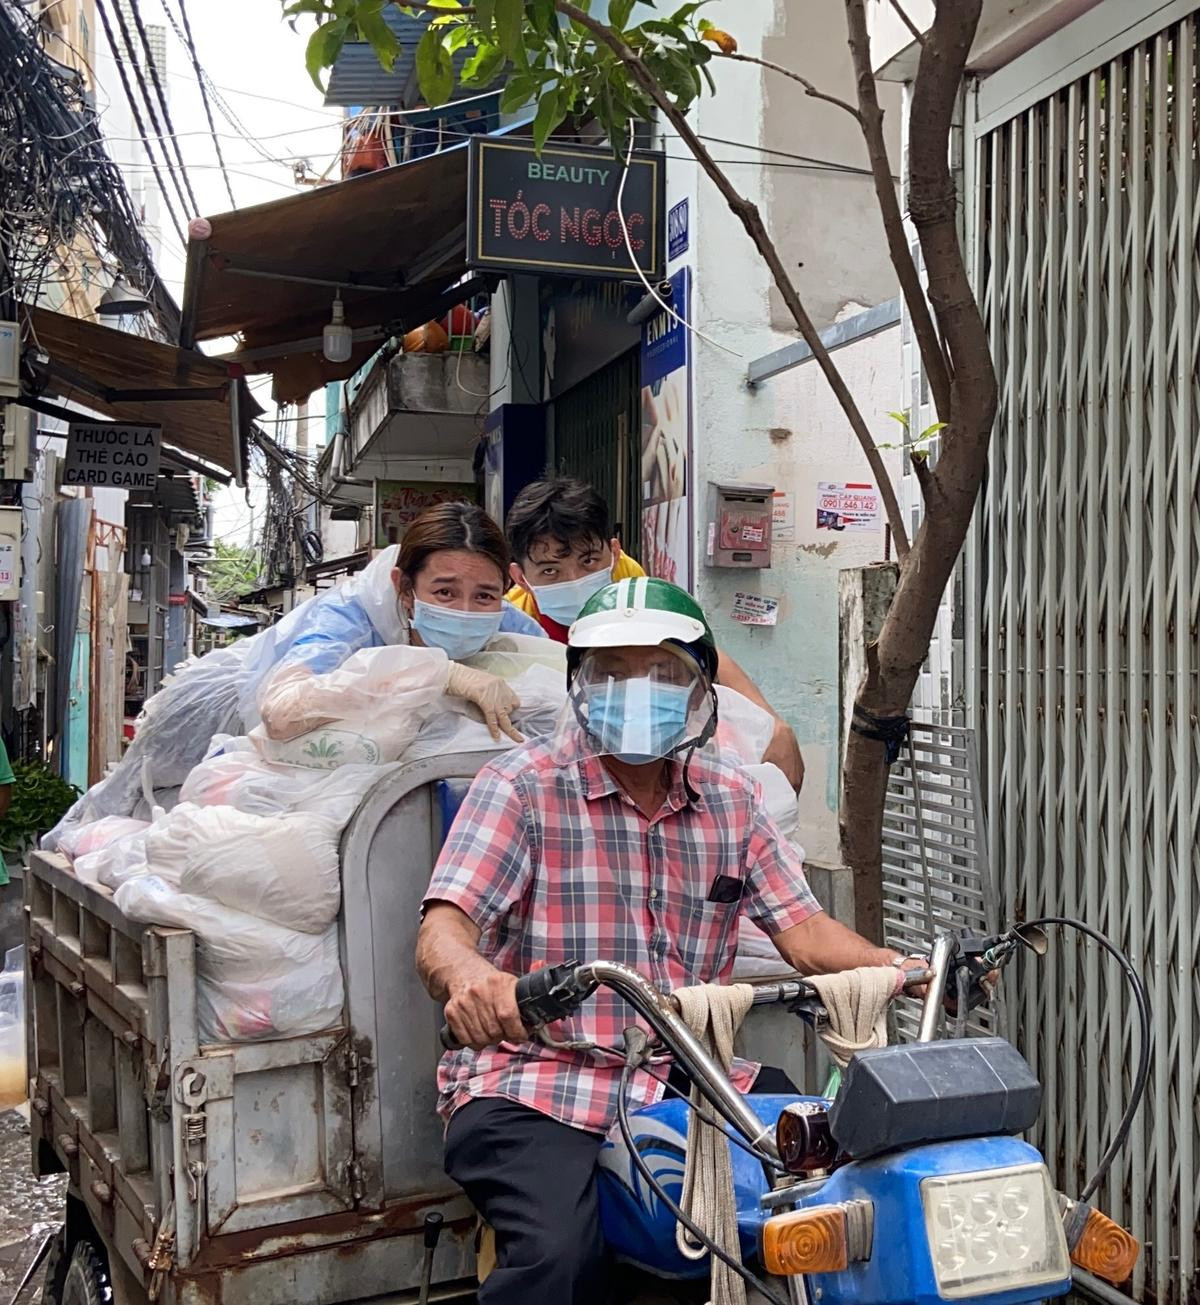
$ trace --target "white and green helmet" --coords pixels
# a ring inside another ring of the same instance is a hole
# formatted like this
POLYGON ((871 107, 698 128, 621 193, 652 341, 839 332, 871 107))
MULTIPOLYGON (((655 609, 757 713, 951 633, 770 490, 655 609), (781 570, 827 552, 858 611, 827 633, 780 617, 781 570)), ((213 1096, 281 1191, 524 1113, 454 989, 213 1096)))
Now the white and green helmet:
POLYGON ((623 579, 604 588, 590 598, 568 632, 568 684, 572 679, 585 653, 592 649, 622 647, 652 647, 667 643, 679 644, 693 655, 711 684, 716 676, 718 655, 714 638, 702 608, 685 590, 666 580, 646 576, 623 579))

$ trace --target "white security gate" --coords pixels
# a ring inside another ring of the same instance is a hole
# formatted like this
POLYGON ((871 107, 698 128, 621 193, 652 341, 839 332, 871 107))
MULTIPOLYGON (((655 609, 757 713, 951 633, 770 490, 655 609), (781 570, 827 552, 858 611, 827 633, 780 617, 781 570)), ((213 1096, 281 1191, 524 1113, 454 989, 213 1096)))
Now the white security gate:
MULTIPOLYGON (((1001 403, 968 584, 970 695, 980 733, 989 861, 999 879, 1002 917, 1077 916, 1106 932, 1129 954, 1151 990, 1154 1052, 1146 1102, 1096 1204, 1132 1228, 1147 1247, 1133 1287, 1141 1300, 1196 1302, 1198 1164, 1200 1160, 1200 928, 1198 621, 1200 617, 1200 256, 1200 128, 1196 90, 1198 17, 1193 5, 1113 0, 1054 41, 978 87, 968 110, 968 217, 979 292, 1000 377, 1001 403), (1057 76, 1046 64, 1056 50, 1063 60, 1057 76)), ((1139 1030, 1116 967, 1093 946, 1063 935, 1040 967, 1025 965, 1008 990, 1013 1033, 1047 1088, 1040 1140, 1065 1189, 1076 1194, 1098 1162, 1128 1098, 1139 1030)))

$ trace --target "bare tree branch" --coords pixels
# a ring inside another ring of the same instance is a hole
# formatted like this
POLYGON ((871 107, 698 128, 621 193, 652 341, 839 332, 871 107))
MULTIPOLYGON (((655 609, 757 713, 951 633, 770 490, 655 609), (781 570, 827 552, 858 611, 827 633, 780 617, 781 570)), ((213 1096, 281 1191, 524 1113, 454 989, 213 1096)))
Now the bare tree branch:
MULTIPOLYGON (((905 715, 929 648, 942 600, 968 531, 984 470, 998 395, 987 335, 972 291, 958 235, 955 188, 949 162, 949 135, 969 49, 978 25, 982 0, 947 0, 937 6, 933 27, 924 41, 911 100, 909 130, 909 213, 918 231, 928 279, 928 301, 942 338, 932 355, 944 365, 948 395, 937 467, 920 458, 911 459, 927 508, 912 548, 900 566, 897 586, 874 646, 868 649, 867 670, 856 696, 856 706, 878 719, 893 719, 905 715)), ((856 929, 880 942, 884 931, 881 839, 889 770, 882 743, 852 730, 846 736, 839 824, 842 859, 853 870, 856 929)), ((861 0, 846 0, 856 65, 859 106, 868 124, 873 120, 874 81, 868 73, 861 0)), ((886 223, 890 238, 895 224, 886 223)))
POLYGON ((890 0, 891 6, 898 15, 914 39, 923 47, 925 43, 924 34, 920 31, 904 9, 899 0, 890 0))
POLYGON ((894 185, 883 132, 883 113, 879 105, 876 85, 871 64, 864 0, 846 0, 849 41, 861 110, 859 119, 866 142, 890 256, 906 303, 936 409, 940 418, 946 420, 950 411, 950 377, 942 347, 910 248, 894 185))
POLYGON ((848 113, 862 125, 862 117, 858 109, 844 100, 821 91, 808 79, 782 65, 764 59, 738 52, 717 51, 717 57, 758 65, 795 81, 803 87, 807 95, 815 99, 835 105, 848 113))
POLYGON ((862 414, 802 302, 763 223, 757 206, 739 193, 713 158, 682 112, 675 105, 635 51, 609 27, 568 0, 555 0, 555 9, 583 27, 621 59, 639 86, 655 103, 725 199, 762 256, 798 328, 848 420, 874 476, 892 532, 898 558, 903 559, 909 551, 909 541, 898 499, 879 450, 862 414))
POLYGON ((949 357, 952 379, 951 416, 936 471, 941 490, 957 504, 952 529, 957 530, 964 512, 969 520, 983 473, 997 398, 997 387, 986 329, 977 305, 959 242, 956 189, 946 146, 958 99, 960 75, 952 79, 938 73, 945 67, 963 69, 977 26, 982 0, 960 0, 939 6, 921 56, 911 102, 909 153, 909 213, 920 239, 927 272, 929 298, 949 357))
POLYGON ((909 453, 909 460, 915 477, 921 489, 927 510, 933 509, 935 505, 934 500, 936 493, 936 482, 926 454, 920 453, 909 453))

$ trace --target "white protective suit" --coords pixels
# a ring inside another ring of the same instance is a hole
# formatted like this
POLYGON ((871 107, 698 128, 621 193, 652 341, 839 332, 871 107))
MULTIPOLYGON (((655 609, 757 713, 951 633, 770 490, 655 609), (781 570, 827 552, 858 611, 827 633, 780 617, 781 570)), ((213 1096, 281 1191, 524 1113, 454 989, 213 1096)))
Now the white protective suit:
MULTIPOLYGON (((261 696, 269 680, 282 670, 299 668, 319 676, 335 670, 358 651, 408 642, 408 629, 391 577, 399 546, 384 549, 363 571, 298 606, 274 626, 254 636, 184 664, 146 704, 133 742, 112 772, 84 794, 43 841, 43 847, 54 850, 65 831, 108 815, 149 817, 151 804, 182 785, 191 769, 204 758, 215 735, 245 735, 260 723, 261 696)), ((538 623, 507 603, 500 631, 546 638, 538 623)))

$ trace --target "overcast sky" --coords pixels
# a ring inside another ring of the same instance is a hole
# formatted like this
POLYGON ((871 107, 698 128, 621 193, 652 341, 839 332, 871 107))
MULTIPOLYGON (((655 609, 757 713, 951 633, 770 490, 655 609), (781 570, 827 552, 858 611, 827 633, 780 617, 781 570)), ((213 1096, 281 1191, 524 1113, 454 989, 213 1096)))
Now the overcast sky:
MULTIPOLYGON (((293 161, 307 160, 309 176, 325 174, 337 180, 342 110, 325 107, 303 64, 306 32, 294 33, 282 18, 280 0, 186 0, 198 58, 237 121, 233 123, 217 103, 212 108, 237 207, 244 208, 297 193, 293 161)), ((227 212, 231 206, 189 54, 176 38, 160 0, 138 0, 145 24, 164 26, 167 34, 167 87, 171 117, 201 216, 227 212)), ((218 497, 218 534, 246 542, 252 517, 243 492, 228 490, 218 497)), ((113 86, 101 85, 99 102, 114 157, 123 158, 122 135, 130 131, 118 81, 113 86), (106 102, 118 101, 106 112, 106 102)), ((164 212, 160 250, 160 273, 178 299, 182 298, 184 259, 182 246, 164 212)), ((269 406, 269 377, 250 380, 257 398, 268 409, 267 420, 277 415, 269 406)), ((322 400, 315 394, 310 440, 323 441, 322 400)), ((255 526, 261 522, 262 498, 255 494, 255 526)), ((178 2, 171 0, 171 12, 178 22, 178 2)), ((134 176, 146 172, 145 162, 137 164, 134 176)), ((112 70, 101 67, 102 80, 108 81, 112 70)))

